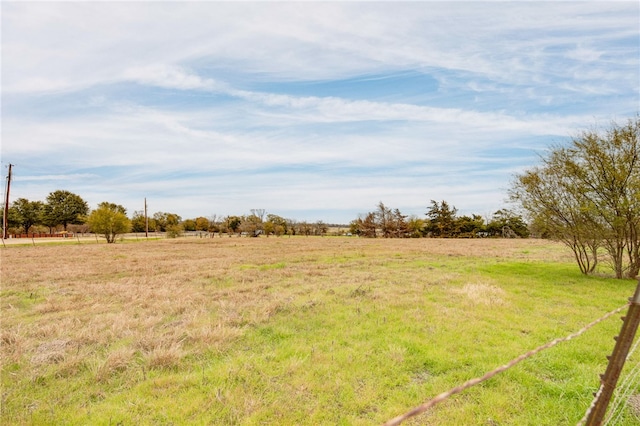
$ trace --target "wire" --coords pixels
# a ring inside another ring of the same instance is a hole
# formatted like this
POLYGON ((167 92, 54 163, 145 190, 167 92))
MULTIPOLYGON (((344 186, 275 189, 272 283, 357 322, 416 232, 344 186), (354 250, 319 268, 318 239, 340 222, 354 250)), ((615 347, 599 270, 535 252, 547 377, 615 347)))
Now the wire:
POLYGON ((405 413, 387 421, 383 426, 397 426, 405 420, 418 415, 426 411, 430 408, 452 396, 489 379, 502 372, 509 369, 524 360, 533 356, 542 351, 552 347, 562 342, 568 341, 579 336, 597 324, 618 313, 628 306, 628 303, 606 314, 602 317, 588 324, 576 332, 563 338, 559 338, 519 356, 508 363, 489 372, 478 378, 472 379, 458 386, 438 395, 432 399, 420 405, 405 413))

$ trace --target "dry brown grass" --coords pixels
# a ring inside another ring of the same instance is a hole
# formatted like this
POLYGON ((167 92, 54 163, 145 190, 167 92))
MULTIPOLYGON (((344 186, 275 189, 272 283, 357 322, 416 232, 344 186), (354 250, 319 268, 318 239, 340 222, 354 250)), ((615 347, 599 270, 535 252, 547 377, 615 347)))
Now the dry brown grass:
POLYGON ((630 409, 634 416, 640 418, 640 394, 636 394, 636 395, 631 396, 628 401, 628 404, 630 409))
MULTIPOLYGON (((375 251, 456 256, 494 256, 534 260, 550 258, 549 242, 530 240, 374 240, 335 238, 265 238, 257 239, 227 238, 229 239, 163 241, 135 244, 13 247, 2 250, 2 354, 3 358, 25 355, 44 359, 43 348, 50 342, 71 342, 75 345, 106 348, 125 338, 144 351, 158 347, 170 348, 187 342, 190 352, 237 337, 246 324, 261 322, 289 306, 291 298, 272 291, 271 285, 295 285, 299 295, 309 291, 309 283, 327 286, 346 279, 364 283, 378 277, 367 276, 367 270, 341 275, 331 259, 346 255, 357 257, 366 248, 368 255, 361 262, 384 262, 385 258, 375 259, 375 251), (314 261, 324 258, 328 260, 325 265, 314 261), (322 280, 330 276, 333 281, 322 280)), ((471 283, 461 290, 477 300, 500 300, 500 290, 491 284, 471 283)), ((567 252, 559 247, 555 256, 567 258, 567 252)), ((52 361, 60 357, 51 354, 52 361)))
MULTIPOLYGON (((227 238, 204 240, 172 240, 109 245, 101 244, 38 245, 2 248, 2 320, 0 359, 1 365, 20 364, 22 370, 35 377, 45 370, 58 376, 71 376, 89 367, 98 382, 132 371, 173 368, 180 365, 186 357, 196 357, 204 352, 223 351, 227 345, 242 336, 247 327, 265 322, 277 314, 294 308, 311 309, 321 303, 317 294, 331 295, 335 286, 348 286, 353 300, 382 298, 369 288, 371 282, 382 279, 392 285, 396 283, 393 270, 384 276, 373 276, 366 266, 383 264, 393 252, 398 262, 413 262, 428 255, 497 257, 530 260, 569 259, 566 250, 547 241, 525 240, 371 240, 352 238, 227 238), (350 268, 340 267, 346 257, 350 268)), ((457 291, 476 303, 493 304, 505 303, 501 289, 491 283, 468 283, 457 291)), ((450 278, 444 275, 425 274, 423 281, 414 285, 421 288, 450 278)), ((405 355, 396 347, 389 347, 389 358, 399 362, 405 355)), ((397 291, 415 291, 409 286, 397 291)))
POLYGON ((505 304, 504 298, 505 294, 504 290, 495 285, 484 283, 469 283, 460 288, 454 288, 450 290, 455 294, 461 295, 465 295, 469 302, 473 304, 493 305, 497 306, 505 304))
MULTIPOLYGON (((110 423, 115 406, 130 423, 171 423, 158 414, 171 401, 166 413, 182 409, 176 418, 205 424, 238 424, 256 412, 255 424, 268 418, 277 423, 292 397, 309 411, 281 423, 300 424, 313 410, 339 413, 325 424, 335 424, 347 410, 359 414, 360 424, 370 424, 389 409, 377 405, 390 386, 385 377, 408 377, 411 386, 437 386, 433 392, 445 390, 460 377, 444 377, 441 366, 460 361, 456 346, 467 348, 486 343, 490 351, 473 359, 488 363, 530 347, 530 328, 517 323, 525 314, 540 319, 529 307, 530 299, 544 300, 554 284, 552 277, 534 281, 542 285, 529 287, 528 276, 518 277, 519 271, 546 269, 537 262, 574 263, 569 250, 544 240, 374 240, 337 237, 231 238, 165 240, 111 245, 99 244, 36 245, 2 249, 0 355, 3 383, 4 420, 18 424, 61 424, 78 412, 77 424, 87 424, 100 409, 102 424, 110 423), (433 362, 428 366, 405 368, 416 361, 417 351, 433 362), (526 332, 521 342, 504 352, 502 346, 507 340, 526 332), (341 391, 353 385, 357 395, 350 403, 341 391), (56 420, 47 407, 63 407, 68 410, 56 420), (487 322, 495 332, 483 334, 487 322), (339 401, 327 409, 324 401, 339 401), (520 264, 536 261, 532 269, 520 264), (68 385, 68 394, 57 389, 68 385), (388 373, 377 374, 382 365, 388 373), (388 338, 397 332, 401 339, 388 338)), ((546 303, 561 318, 575 313, 568 303, 546 303)), ((539 334, 556 336, 558 325, 552 321, 539 334)), ((575 322, 594 318, 598 306, 575 322)), ((567 265, 550 265, 550 270, 562 271, 567 265)), ((576 288, 592 288, 581 282, 576 288)))

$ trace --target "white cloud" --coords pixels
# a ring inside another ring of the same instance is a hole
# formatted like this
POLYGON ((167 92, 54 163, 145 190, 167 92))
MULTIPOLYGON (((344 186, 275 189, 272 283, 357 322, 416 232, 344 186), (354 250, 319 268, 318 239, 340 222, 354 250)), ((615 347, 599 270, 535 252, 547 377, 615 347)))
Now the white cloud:
POLYGON ((233 2, 159 3, 3 3, 2 8, 3 158, 15 162, 22 179, 15 189, 36 198, 67 184, 94 204, 112 198, 133 210, 143 196, 151 196, 158 210, 178 210, 184 217, 210 213, 241 213, 255 207, 303 212, 335 209, 352 214, 372 209, 378 201, 421 213, 429 199, 446 199, 462 210, 490 210, 502 200, 508 176, 532 158, 533 152, 594 122, 636 112, 638 100, 638 4, 609 2, 463 2, 367 3, 350 2, 258 3, 233 2), (368 83, 362 87, 385 88, 378 93, 359 92, 345 81, 353 76, 368 83), (395 73, 423 74, 436 83, 406 82, 395 73), (318 88, 336 85, 330 94, 318 88))
POLYGON ((62 175, 64 174, 54 175, 37 175, 29 176, 31 175, 22 176, 18 175, 16 178, 18 182, 31 182, 54 181, 61 181, 78 180, 93 179, 99 177, 96 175, 87 173, 83 174, 73 173, 75 174, 70 174, 62 175))
POLYGON ((603 56, 603 52, 598 50, 579 45, 575 49, 568 52, 566 56, 569 58, 582 62, 594 62, 598 60, 603 56))
POLYGON ((205 90, 209 91, 228 90, 225 84, 221 84, 210 78, 202 78, 179 67, 160 64, 154 64, 130 68, 125 70, 122 75, 122 80, 136 82, 140 84, 158 86, 156 87, 186 90, 205 90))
MULTIPOLYGON (((41 3, 36 6, 30 3, 3 4, 3 52, 5 63, 5 89, 10 91, 82 87, 112 80, 135 70, 148 69, 149 64, 171 74, 174 67, 189 63, 200 64, 206 68, 231 68, 281 79, 319 79, 355 75, 376 70, 441 68, 479 73, 498 80, 525 81, 557 59, 557 55, 548 52, 549 47, 584 44, 586 35, 591 28, 610 30, 605 36, 591 35, 593 41, 637 27, 637 13, 623 13, 628 4, 578 3, 565 2, 549 7, 535 4, 431 2, 394 4, 382 3, 203 3, 186 4, 164 3, 41 3)), ((574 50, 573 59, 584 59, 584 54, 574 50)), ((190 87, 201 82, 181 81, 190 87)), ((591 53, 586 60, 594 61, 591 53)))

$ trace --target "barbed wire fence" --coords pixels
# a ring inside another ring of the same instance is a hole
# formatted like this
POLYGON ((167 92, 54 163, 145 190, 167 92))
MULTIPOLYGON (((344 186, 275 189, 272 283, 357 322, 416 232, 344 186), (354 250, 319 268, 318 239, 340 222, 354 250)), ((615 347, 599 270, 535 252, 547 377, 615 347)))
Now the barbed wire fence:
POLYGON ((607 357, 609 361, 605 374, 601 375, 601 385, 585 415, 579 422, 577 426, 591 426, 612 425, 621 418, 624 412, 624 406, 632 396, 633 390, 637 391, 637 386, 640 376, 640 361, 631 369, 619 386, 609 417, 605 420, 604 416, 616 387, 618 379, 626 361, 635 353, 638 347, 638 342, 633 345, 634 338, 640 321, 640 277, 634 295, 630 298, 628 303, 606 314, 575 332, 565 337, 555 339, 515 358, 506 364, 438 395, 426 402, 386 422, 383 426, 397 426, 407 419, 420 415, 439 403, 454 395, 485 381, 535 355, 560 343, 571 340, 581 335, 596 325, 616 314, 628 307, 627 315, 622 317, 623 325, 620 334, 615 338, 616 344, 612 355, 607 357))
POLYGON ((637 339, 627 358, 627 370, 624 374, 624 378, 622 382, 618 384, 613 402, 611 402, 609 411, 605 420, 604 425, 612 426, 624 424, 628 424, 628 418, 625 414, 632 410, 632 415, 640 416, 640 395, 637 394, 640 390, 640 353, 636 351, 640 345, 640 339, 637 339))

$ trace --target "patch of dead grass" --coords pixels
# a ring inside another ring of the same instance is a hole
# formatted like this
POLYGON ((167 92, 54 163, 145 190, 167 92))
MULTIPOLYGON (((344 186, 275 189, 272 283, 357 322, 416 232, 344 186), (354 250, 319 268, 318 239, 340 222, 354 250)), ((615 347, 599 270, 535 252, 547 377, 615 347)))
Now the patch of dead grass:
POLYGON ((452 293, 465 296, 470 303, 475 304, 491 306, 491 305, 498 306, 506 304, 503 298, 506 295, 505 291, 499 287, 491 284, 481 283, 469 283, 460 288, 451 289, 452 293))
POLYGON ((107 380, 112 376, 117 373, 125 371, 128 367, 134 363, 135 358, 134 357, 135 353, 130 347, 122 347, 116 349, 109 353, 109 354, 103 363, 97 368, 96 375, 96 379, 99 383, 107 380))
POLYGON ((35 365, 52 364, 57 364, 64 360, 66 354, 66 350, 71 344, 70 340, 62 339, 56 339, 47 342, 41 343, 36 349, 34 354, 31 358, 31 363, 35 365))
POLYGON ((628 405, 631 411, 636 417, 640 418, 640 394, 635 394, 628 399, 628 405))
MULTIPOLYGON (((567 253, 547 241, 525 240, 372 240, 352 238, 224 238, 218 239, 152 241, 136 244, 80 244, 60 246, 8 247, 2 251, 2 306, 4 311, 0 342, 0 361, 21 364, 23 370, 14 377, 31 377, 49 368, 66 377, 82 374, 88 367, 98 381, 108 381, 110 377, 139 367, 139 361, 151 369, 175 368, 183 364, 185 358, 224 348, 242 336, 248 327, 266 323, 278 315, 296 310, 323 309, 325 299, 343 298, 363 309, 373 303, 393 303, 399 294, 422 295, 433 286, 444 286, 459 277, 452 271, 402 268, 402 261, 410 265, 441 256, 474 256, 537 260, 567 253)), ((489 283, 469 283, 456 292, 474 303, 493 305, 505 303, 502 289, 489 283)), ((399 363, 405 356, 399 348, 389 348, 389 358, 399 363)))
POLYGON ((150 351, 146 353, 144 357, 148 367, 151 369, 171 369, 179 366, 181 361, 185 355, 185 352, 179 343, 168 345, 161 345, 154 348, 150 351))

